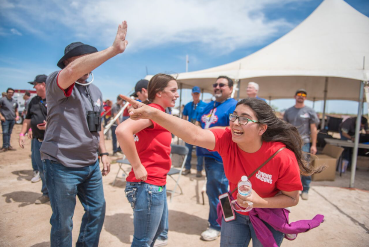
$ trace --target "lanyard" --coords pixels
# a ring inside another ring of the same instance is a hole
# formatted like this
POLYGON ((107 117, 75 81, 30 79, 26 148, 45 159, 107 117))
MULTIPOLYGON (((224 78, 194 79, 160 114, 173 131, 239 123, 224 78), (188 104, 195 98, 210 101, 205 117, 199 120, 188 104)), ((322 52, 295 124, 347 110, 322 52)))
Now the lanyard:
POLYGON ((212 118, 214 112, 217 107, 218 107, 223 103, 228 100, 227 98, 225 101, 221 102, 220 103, 220 104, 216 106, 216 101, 214 101, 213 107, 210 112, 210 114, 209 112, 210 116, 207 121, 210 122, 212 118))
POLYGON ((47 110, 46 105, 42 99, 39 101, 39 102, 41 110, 41 112, 45 119, 45 121, 47 117, 46 116, 45 111, 44 113, 45 109, 47 114, 47 110))
POLYGON ((92 107, 92 111, 94 111, 94 106, 93 102, 89 88, 89 86, 86 86, 86 92, 89 99, 92 107))

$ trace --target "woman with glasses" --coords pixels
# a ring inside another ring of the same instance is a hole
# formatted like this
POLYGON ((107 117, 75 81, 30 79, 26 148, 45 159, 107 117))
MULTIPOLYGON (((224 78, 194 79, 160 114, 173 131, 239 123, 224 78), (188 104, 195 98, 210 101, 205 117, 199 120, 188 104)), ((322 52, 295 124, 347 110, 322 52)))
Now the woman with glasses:
MULTIPOLYGON (((133 210, 134 233, 132 246, 152 246, 159 235, 167 226, 168 214, 166 187, 167 174, 171 167, 171 161, 170 156, 172 136, 170 132, 152 120, 148 119, 141 119, 137 121, 128 119, 119 125, 116 131, 117 137, 122 150, 133 167, 126 180, 127 182, 125 192, 133 210)), ((148 95, 149 107, 165 114, 165 108, 175 106, 175 102, 178 97, 178 86, 176 80, 172 76, 164 74, 156 74, 150 81, 148 85, 148 95)))
MULTIPOLYGON (((300 171, 304 174, 312 174, 316 170, 312 167, 307 167, 303 161, 301 149, 302 141, 295 127, 277 118, 269 105, 261 100, 252 98, 240 100, 233 113, 229 115, 230 123, 230 128, 222 129, 200 129, 187 122, 142 105, 131 100, 134 109, 130 110, 131 119, 151 119, 181 138, 186 142, 198 145, 208 149, 218 151, 223 159, 225 173, 229 181, 231 192, 235 189, 242 175, 248 176, 280 148, 286 147, 250 178, 253 190, 250 196, 246 197, 241 196, 235 191, 233 195, 239 205, 248 205, 248 202, 252 202, 254 208, 284 208, 297 205, 299 198, 299 192, 302 188, 300 177, 300 171)), ((223 219, 221 231, 221 246, 247 246, 250 240, 253 239, 253 246, 262 246, 255 233, 247 212, 236 211, 236 220, 227 222, 223 219)), ((266 224, 271 231, 277 244, 281 244, 284 234, 266 224)))

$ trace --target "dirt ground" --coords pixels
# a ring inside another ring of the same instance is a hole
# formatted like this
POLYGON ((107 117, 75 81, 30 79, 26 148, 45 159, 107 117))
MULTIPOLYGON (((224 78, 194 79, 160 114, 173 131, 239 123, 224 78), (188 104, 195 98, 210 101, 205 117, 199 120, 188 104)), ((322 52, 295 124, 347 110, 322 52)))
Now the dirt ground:
MULTIPOLYGON (((369 246, 369 173, 368 168, 358 168, 356 184, 359 189, 348 189, 350 173, 346 172, 342 177, 336 175, 336 182, 313 182, 308 201, 301 200, 297 206, 292 208, 289 220, 311 219, 317 214, 325 215, 325 221, 321 226, 306 233, 300 234, 295 241, 284 240, 282 246, 312 246, 316 247, 339 246, 369 246)), ((34 205, 35 200, 40 196, 41 182, 35 183, 30 182, 33 175, 30 156, 30 140, 26 144, 24 151, 17 145, 20 127, 16 125, 12 137, 11 143, 17 150, 0 154, 0 208, 0 246, 45 247, 50 245, 49 239, 50 227, 49 221, 51 214, 50 204, 34 205)), ((204 206, 201 191, 205 182, 205 177, 195 178, 195 168, 190 176, 181 176, 180 184, 183 189, 183 195, 174 195, 169 205, 169 246, 219 246, 219 239, 211 242, 203 242, 199 237, 202 231, 207 228, 208 205, 206 194, 204 206)), ((104 180, 104 188, 107 207, 105 221, 100 239, 100 246, 130 246, 132 239, 133 231, 132 210, 124 195, 125 182, 120 173, 119 178, 114 186, 112 185, 119 168, 118 164, 112 164, 112 171, 104 180)), ((76 241, 83 212, 81 204, 77 203, 74 219, 73 240, 76 241)), ((174 188, 174 183, 168 178, 168 189, 174 188)), ((108 150, 111 150, 111 141, 107 141, 108 150)), ((129 166, 124 167, 128 172, 129 166)))

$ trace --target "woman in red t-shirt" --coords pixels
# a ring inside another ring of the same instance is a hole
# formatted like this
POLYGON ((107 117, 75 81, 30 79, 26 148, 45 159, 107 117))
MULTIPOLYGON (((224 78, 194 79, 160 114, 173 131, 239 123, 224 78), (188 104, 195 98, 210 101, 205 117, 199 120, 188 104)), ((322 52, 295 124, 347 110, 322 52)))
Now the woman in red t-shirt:
MULTIPOLYGON (((314 167, 306 165, 303 160, 301 148, 302 142, 297 129, 293 126, 277 118, 269 105, 261 100, 251 98, 242 100, 238 103, 234 112, 230 116, 230 128, 222 129, 201 129, 186 121, 168 115, 147 107, 140 103, 130 100, 133 107, 130 111, 131 119, 150 119, 167 129, 187 143, 195 145, 219 152, 223 160, 225 173, 229 181, 231 191, 237 187, 237 183, 243 175, 248 176, 273 154, 282 147, 286 147, 256 173, 250 180, 253 190, 250 196, 244 197, 235 192, 233 196, 237 199, 238 205, 247 205, 247 202, 252 202, 254 208, 284 208, 294 206, 299 202, 299 192, 302 188, 300 174, 309 175, 316 171, 314 167)), ((253 246, 260 246, 261 244, 256 235, 247 213, 236 212, 236 219, 228 222, 223 221, 221 231, 221 246, 247 246, 251 239, 253 239, 253 246)), ((276 230, 266 224, 271 231, 276 242, 280 245, 284 237, 283 233, 276 230)))
MULTIPOLYGON (((153 244, 158 236, 164 229, 168 214, 166 191, 166 178, 171 166, 170 154, 172 137, 170 132, 159 125, 154 121, 146 119, 135 121, 128 119, 120 124, 116 130, 117 138, 123 152, 132 165, 132 169, 125 181, 127 181, 125 192, 128 200, 134 212, 134 235, 132 246, 149 246, 153 244)), ((178 97, 178 86, 176 81, 172 76, 164 74, 156 74, 150 81, 148 85, 148 99, 150 108, 156 109, 164 113, 166 107, 175 107, 175 102, 178 97)))

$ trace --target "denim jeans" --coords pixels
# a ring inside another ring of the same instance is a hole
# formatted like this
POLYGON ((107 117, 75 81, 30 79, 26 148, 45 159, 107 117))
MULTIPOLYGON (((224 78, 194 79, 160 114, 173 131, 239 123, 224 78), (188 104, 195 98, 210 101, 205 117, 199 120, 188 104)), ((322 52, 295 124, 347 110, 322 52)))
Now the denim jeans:
MULTIPOLYGON (((307 194, 310 188, 311 178, 311 176, 305 176, 301 175, 301 180, 303 188, 303 191, 301 192, 306 192, 307 194)), ((309 153, 310 151, 310 143, 307 143, 302 146, 302 151, 305 152, 309 153)), ((309 159, 307 159, 308 161, 309 163, 309 159)))
POLYGON ((165 228, 166 223, 168 220, 168 211, 166 193, 166 186, 158 186, 149 184, 142 182, 127 182, 125 192, 128 200, 133 210, 134 233, 132 245, 130 246, 154 246, 155 241, 165 228))
MULTIPOLYGON (((187 158, 186 157, 185 169, 189 170, 190 168, 191 170, 191 165, 192 151, 194 146, 190 144, 186 143, 185 144, 185 145, 189 150, 187 158)), ((203 169, 203 156, 197 156, 197 171, 202 171, 203 169)))
MULTIPOLYGON (((253 247, 264 247, 261 243, 257 238, 254 228, 248 216, 239 214, 235 211, 236 219, 232 221, 226 222, 222 219, 221 237, 220 242, 220 246, 230 247, 239 246, 248 246, 251 239, 253 243, 253 247)), ((275 240, 278 246, 280 246, 282 242, 284 237, 283 233, 276 230, 268 224, 264 222, 264 223, 269 229, 272 233, 275 240)))
POLYGON ((216 221, 217 217, 217 205, 219 201, 219 195, 228 192, 228 181, 225 175, 224 170, 223 164, 212 158, 205 157, 205 169, 207 178, 206 191, 209 201, 209 206, 210 208, 208 221, 210 225, 210 228, 220 231, 220 225, 216 221))
MULTIPOLYGON (((169 222, 168 215, 167 216, 164 227, 164 229, 160 234, 157 239, 163 240, 167 240, 168 238, 169 222)), ((168 214, 168 212, 166 213, 168 214)))
POLYGON ((42 188, 41 190, 42 194, 48 196, 48 191, 46 185, 43 167, 43 164, 41 158, 40 150, 42 143, 43 142, 39 142, 38 139, 34 138, 32 140, 32 155, 31 153, 32 159, 35 163, 37 167, 37 171, 39 171, 42 183, 42 188))
POLYGON ((33 155, 34 151, 34 143, 32 138, 31 145, 31 160, 32 168, 34 172, 38 172, 39 170, 39 168, 36 159, 35 161, 35 156, 33 155))
POLYGON ((83 216, 79 235, 76 246, 98 246, 100 234, 104 221, 106 204, 105 203, 101 172, 98 161, 89 166, 78 168, 69 168, 57 162, 48 160, 43 160, 46 182, 49 194, 50 201, 52 209, 52 215, 50 221, 51 225, 50 246, 67 247, 72 246, 72 238, 73 218, 77 195, 85 211, 83 216))
POLYGON ((115 131, 116 131, 117 126, 112 125, 111 128, 112 137, 113 153, 115 153, 122 150, 121 149, 120 147, 117 147, 117 139, 115 131))
POLYGON ((10 144, 10 141, 13 128, 15 124, 15 120, 4 120, 6 121, 1 121, 3 134, 3 144, 2 148, 9 148, 10 144))

